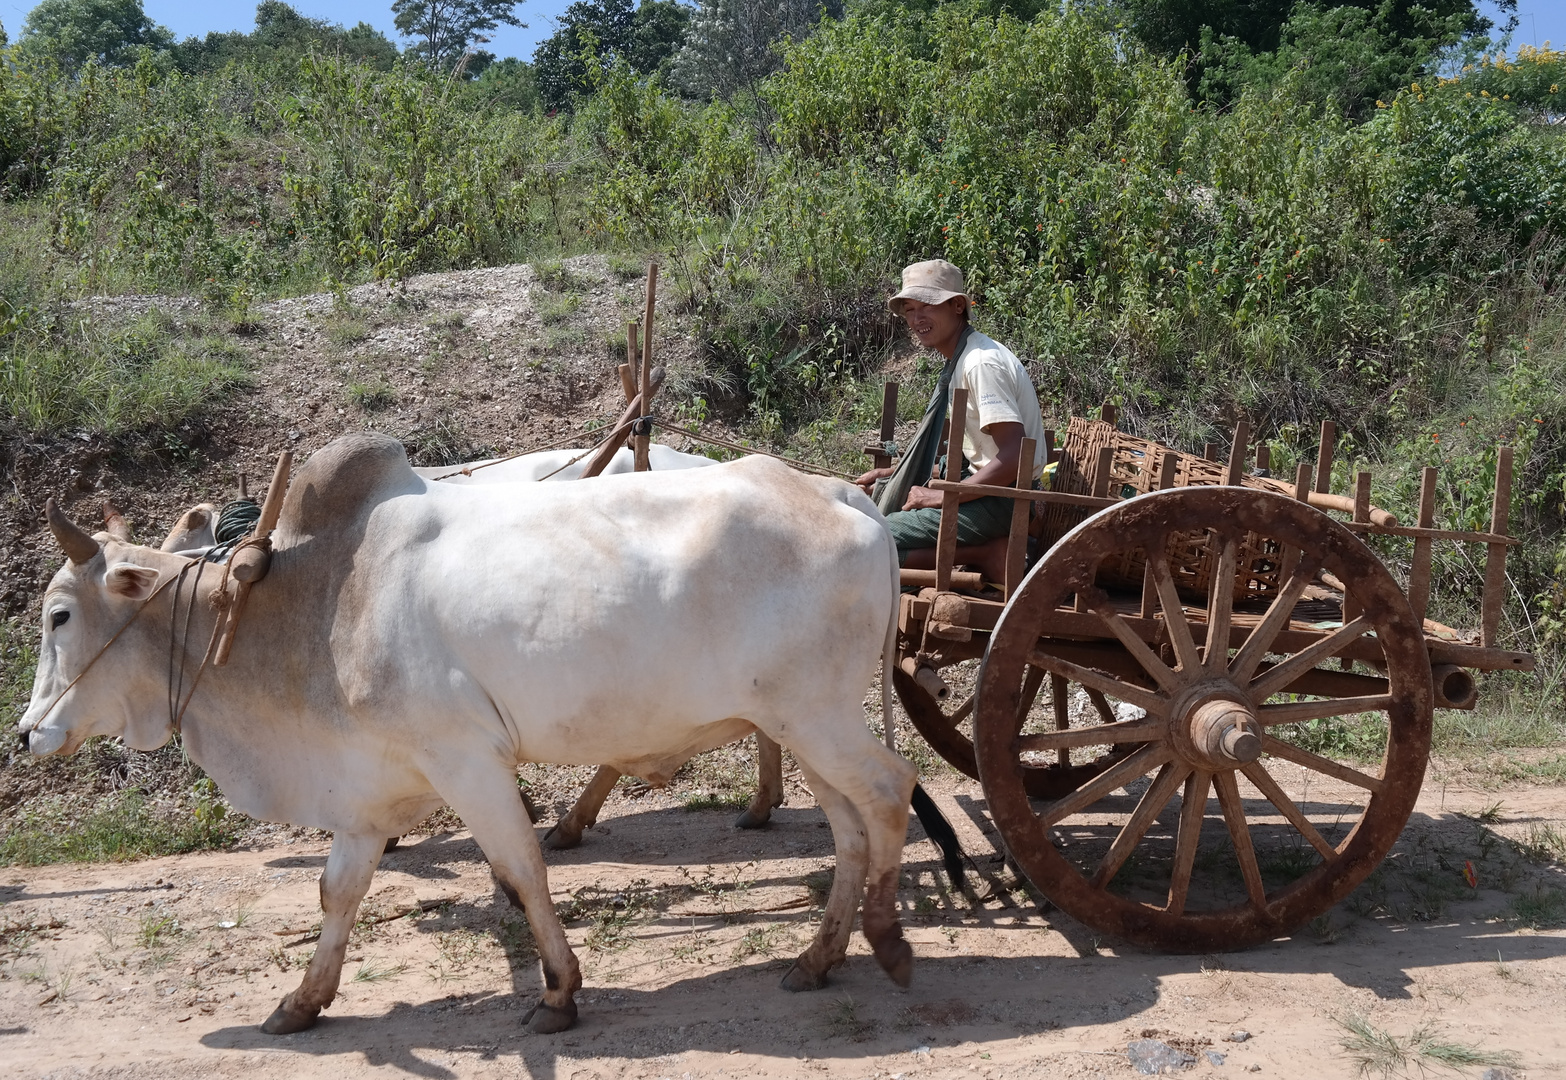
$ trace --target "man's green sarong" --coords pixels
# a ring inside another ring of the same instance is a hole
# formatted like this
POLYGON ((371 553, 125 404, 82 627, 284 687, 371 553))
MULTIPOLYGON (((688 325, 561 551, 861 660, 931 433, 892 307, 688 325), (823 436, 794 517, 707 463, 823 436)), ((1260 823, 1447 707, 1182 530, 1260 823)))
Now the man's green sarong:
MULTIPOLYGON (((960 503, 958 510, 957 544, 962 545, 977 545, 1009 534, 1012 516, 1013 500, 998 495, 960 503)), ((937 547, 939 531, 940 510, 935 507, 893 512, 885 516, 897 546, 899 563, 904 564, 910 551, 937 547)))

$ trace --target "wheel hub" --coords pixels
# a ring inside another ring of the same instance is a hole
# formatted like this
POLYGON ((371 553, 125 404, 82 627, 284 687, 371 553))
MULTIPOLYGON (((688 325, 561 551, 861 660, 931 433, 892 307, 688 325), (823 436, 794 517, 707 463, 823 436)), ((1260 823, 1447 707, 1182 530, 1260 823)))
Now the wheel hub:
POLYGON ((1236 688, 1226 683, 1197 686, 1173 710, 1171 728, 1176 749, 1193 766, 1205 771, 1234 770, 1259 759, 1262 752, 1261 727, 1253 710, 1236 688))

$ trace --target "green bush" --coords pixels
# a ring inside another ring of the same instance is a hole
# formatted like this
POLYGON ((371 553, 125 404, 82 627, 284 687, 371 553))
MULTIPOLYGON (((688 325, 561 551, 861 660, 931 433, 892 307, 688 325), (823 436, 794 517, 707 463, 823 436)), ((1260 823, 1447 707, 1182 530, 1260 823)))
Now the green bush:
POLYGON ((131 789, 100 797, 85 807, 55 796, 36 797, 0 831, 0 866, 37 866, 51 863, 121 861, 178 854, 230 846, 238 839, 244 818, 217 812, 211 798, 197 798, 194 810, 157 805, 139 790, 131 789))

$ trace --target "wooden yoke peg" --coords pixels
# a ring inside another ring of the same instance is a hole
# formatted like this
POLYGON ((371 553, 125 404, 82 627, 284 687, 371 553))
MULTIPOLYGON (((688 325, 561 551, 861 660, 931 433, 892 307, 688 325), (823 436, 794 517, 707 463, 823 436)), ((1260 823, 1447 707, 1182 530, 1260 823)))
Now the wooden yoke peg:
POLYGON ((228 662, 238 624, 254 582, 265 576, 270 564, 271 552, 270 536, 279 519, 291 469, 292 450, 284 450, 280 456, 256 525, 249 537, 257 542, 245 546, 231 558, 230 574, 239 582, 233 600, 228 607, 226 620, 213 661, 215 666, 224 666, 228 662))

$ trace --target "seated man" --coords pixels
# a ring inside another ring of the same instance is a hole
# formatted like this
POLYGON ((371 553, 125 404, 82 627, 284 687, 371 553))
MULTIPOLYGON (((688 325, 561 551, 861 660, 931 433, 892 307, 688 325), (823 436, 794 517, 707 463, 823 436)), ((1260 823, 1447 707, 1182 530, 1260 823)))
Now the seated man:
MULTIPOLYGON (((1037 447, 1030 480, 1036 482, 1043 472, 1047 454, 1036 391, 1023 365, 1012 352, 969 325, 969 301, 960 269, 942 259, 911 264, 903 271, 902 290, 888 300, 889 308, 902 316, 921 345, 939 353, 946 362, 920 432, 899 467, 867 471, 857 482, 869 492, 882 477, 892 477, 892 487, 879 496, 896 544, 901 565, 913 569, 934 569, 942 493, 922 485, 929 481, 942 417, 950 410, 950 391, 962 387, 968 390, 964 432, 964 456, 971 472, 962 482, 979 485, 1015 485, 1022 438, 1033 438, 1037 447), (897 501, 899 471, 908 487, 900 509, 886 500, 897 501), (910 466, 920 474, 908 478, 906 471, 910 466)), ((1006 538, 1009 533, 1013 503, 1009 498, 962 495, 958 518, 956 563, 977 566, 987 581, 1003 581, 1006 538)))

